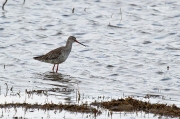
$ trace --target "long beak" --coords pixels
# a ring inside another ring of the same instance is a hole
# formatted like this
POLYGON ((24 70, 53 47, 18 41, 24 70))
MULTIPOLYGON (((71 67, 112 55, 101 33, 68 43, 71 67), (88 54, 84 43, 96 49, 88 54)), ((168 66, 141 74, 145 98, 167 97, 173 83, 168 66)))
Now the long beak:
POLYGON ((86 47, 87 46, 83 44, 76 40, 74 41, 86 47))

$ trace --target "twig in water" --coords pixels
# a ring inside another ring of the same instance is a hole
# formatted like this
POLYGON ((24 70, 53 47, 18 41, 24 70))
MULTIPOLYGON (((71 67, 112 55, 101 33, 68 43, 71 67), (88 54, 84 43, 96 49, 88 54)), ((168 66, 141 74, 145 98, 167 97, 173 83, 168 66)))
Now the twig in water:
POLYGON ((13 91, 13 85, 10 89, 10 91, 14 92, 13 91))
POLYGON ((78 87, 76 91, 76 100, 79 104, 80 98, 80 94, 78 85, 77 83, 77 87, 78 87))
POLYGON ((20 89, 19 92, 16 94, 20 97, 18 98, 22 97, 20 95, 20 89))
POLYGON ((122 20, 122 14, 121 9, 120 7, 120 12, 121 16, 120 23, 122 20))
POLYGON ((24 0, 23 4, 25 4, 25 0, 24 0))
POLYGON ((112 17, 114 13, 111 15, 111 19, 112 17))
POLYGON ((66 111, 64 114, 64 117, 63 118, 65 119, 65 115, 66 111))
POLYGON ((85 13, 86 12, 86 8, 84 8, 85 13))
POLYGON ((4 10, 4 7, 7 2, 7 0, 5 0, 4 4, 3 2, 2 10, 4 10))
POLYGON ((17 113, 17 108, 15 106, 14 108, 15 114, 12 116, 15 117, 17 113))
MULTIPOLYGON (((120 12, 121 16, 120 23, 122 20, 122 12, 120 7, 120 12)), ((113 12, 111 16, 111 19, 114 14, 113 12)), ((110 26, 110 23, 109 24, 110 26)))
POLYGON ((9 88, 8 90, 8 85, 9 84, 5 83, 6 87, 6 91, 5 98, 7 96, 8 92, 9 88))
POLYGON ((72 11, 73 14, 74 12, 75 8, 73 8, 72 11))

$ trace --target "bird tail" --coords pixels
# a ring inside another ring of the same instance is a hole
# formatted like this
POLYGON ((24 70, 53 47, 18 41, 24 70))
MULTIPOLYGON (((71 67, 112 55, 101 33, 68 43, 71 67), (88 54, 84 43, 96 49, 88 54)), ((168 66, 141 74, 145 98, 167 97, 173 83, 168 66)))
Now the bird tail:
POLYGON ((32 58, 36 60, 41 60, 44 55, 40 56, 34 57, 32 58))

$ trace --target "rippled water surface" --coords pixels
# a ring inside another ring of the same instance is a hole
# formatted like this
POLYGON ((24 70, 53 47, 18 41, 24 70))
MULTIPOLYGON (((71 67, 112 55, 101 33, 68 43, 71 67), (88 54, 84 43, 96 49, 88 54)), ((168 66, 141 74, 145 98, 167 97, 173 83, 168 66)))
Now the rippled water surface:
MULTIPOLYGON (((1 10, 0 23, 0 67, 1 103, 14 100, 23 101, 24 99, 17 97, 13 99, 8 97, 4 98, 6 91, 6 83, 10 89, 12 86, 14 92, 22 92, 21 95, 24 95, 25 90, 49 90, 53 88, 57 88, 71 91, 49 91, 49 99, 55 102, 76 103, 76 93, 79 89, 82 103, 86 101, 91 102, 99 96, 103 96, 110 99, 128 96, 143 97, 147 94, 158 95, 160 98, 150 99, 153 103, 163 103, 180 105, 180 72, 179 74, 180 66, 180 1, 178 0, 170 0, 172 1, 160 0, 156 1, 152 0, 139 0, 135 1, 131 0, 126 1, 114 0, 109 1, 101 0, 92 1, 80 0, 27 0, 23 6, 23 0, 9 0, 5 7, 5 11, 1 10), (44 54, 49 51, 65 44, 67 39, 71 35, 75 36, 78 40, 89 47, 85 47, 75 43, 69 57, 64 63, 60 64, 58 73, 52 73, 51 69, 53 65, 37 61, 32 58, 35 56, 44 54), (75 8, 73 13, 72 8, 75 8), (169 65, 169 70, 166 69, 169 65)), ((41 100, 43 101, 47 98, 37 97, 32 101, 36 102, 41 100)), ((124 117, 117 115, 112 118, 129 118, 134 116, 124 117)), ((75 118, 86 118, 81 115, 75 118)), ((33 117, 27 115, 27 118, 35 118, 33 117)), ((98 118, 106 118, 103 115, 98 118)), ((143 116, 138 116, 137 118, 143 118, 143 116)), ((3 4, 3 0, 0 3, 3 4)))

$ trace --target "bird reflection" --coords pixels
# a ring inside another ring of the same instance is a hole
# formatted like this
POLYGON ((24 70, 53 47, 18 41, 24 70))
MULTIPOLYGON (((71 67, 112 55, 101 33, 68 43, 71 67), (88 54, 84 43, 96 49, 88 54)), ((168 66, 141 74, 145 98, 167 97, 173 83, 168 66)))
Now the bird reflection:
POLYGON ((79 82, 80 81, 78 81, 73 77, 72 76, 59 73, 51 72, 44 72, 46 73, 38 74, 37 73, 37 78, 43 79, 42 80, 42 82, 43 84, 52 85, 52 88, 48 89, 49 94, 51 95, 55 95, 55 97, 66 102, 67 103, 74 103, 75 99, 71 99, 74 98, 74 94, 75 96, 77 92, 77 86, 79 82))
POLYGON ((59 73, 51 72, 46 72, 45 74, 44 72, 44 76, 43 80, 48 80, 62 82, 69 82, 71 79, 72 78, 68 75, 63 74, 59 73))
POLYGON ((74 85, 79 83, 78 79, 77 81, 76 78, 69 75, 59 73, 51 72, 46 72, 40 75, 43 75, 41 76, 43 80, 50 80, 54 82, 50 84, 56 86, 57 86, 70 88, 74 86, 74 85))

